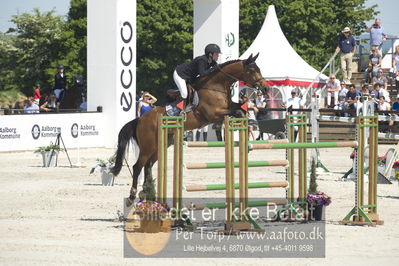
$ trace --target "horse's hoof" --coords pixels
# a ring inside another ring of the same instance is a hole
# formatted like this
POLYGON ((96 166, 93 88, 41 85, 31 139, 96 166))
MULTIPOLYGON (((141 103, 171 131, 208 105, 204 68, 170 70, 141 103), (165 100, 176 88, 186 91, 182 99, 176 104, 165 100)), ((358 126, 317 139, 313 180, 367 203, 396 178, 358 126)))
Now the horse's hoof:
POLYGON ((134 200, 133 200, 129 197, 127 198, 126 199, 125 203, 126 207, 129 207, 133 204, 134 200))
POLYGON ((146 197, 146 193, 144 191, 140 191, 138 196, 139 196, 140 201, 143 201, 146 197))

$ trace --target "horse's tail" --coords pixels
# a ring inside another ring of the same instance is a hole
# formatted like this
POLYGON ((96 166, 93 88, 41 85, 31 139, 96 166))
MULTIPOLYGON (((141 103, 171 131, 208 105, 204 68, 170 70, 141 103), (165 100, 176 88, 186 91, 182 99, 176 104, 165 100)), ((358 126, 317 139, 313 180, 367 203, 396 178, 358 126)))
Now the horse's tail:
POLYGON ((124 125, 120 131, 118 137, 118 145, 117 147, 115 164, 110 170, 113 175, 116 176, 120 173, 123 164, 123 160, 125 156, 126 148, 128 143, 131 138, 135 139, 137 142, 136 135, 136 128, 138 123, 138 119, 137 118, 133 120, 124 125))

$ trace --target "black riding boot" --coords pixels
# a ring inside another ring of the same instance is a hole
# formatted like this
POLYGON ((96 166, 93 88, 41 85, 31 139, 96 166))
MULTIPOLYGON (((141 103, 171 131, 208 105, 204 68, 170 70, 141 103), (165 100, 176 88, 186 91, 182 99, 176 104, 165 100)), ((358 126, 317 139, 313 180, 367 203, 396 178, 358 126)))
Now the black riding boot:
POLYGON ((207 141, 207 132, 203 132, 203 141, 207 141))
POLYGON ((196 141, 199 141, 200 139, 200 131, 197 130, 195 138, 196 138, 196 141))

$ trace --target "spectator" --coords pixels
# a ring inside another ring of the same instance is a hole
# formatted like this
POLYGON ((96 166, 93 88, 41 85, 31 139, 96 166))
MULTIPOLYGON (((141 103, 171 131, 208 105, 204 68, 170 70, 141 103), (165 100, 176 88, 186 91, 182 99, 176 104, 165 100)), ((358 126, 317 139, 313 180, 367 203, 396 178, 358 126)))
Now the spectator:
POLYGON ((338 105, 338 97, 339 91, 341 88, 340 81, 332 74, 329 79, 329 80, 326 86, 327 90, 327 108, 334 108, 334 106, 338 105), (335 103, 331 104, 331 99, 332 95, 334 98, 334 102, 335 103))
POLYGON ((345 110, 350 109, 356 109, 357 101, 357 96, 361 96, 361 93, 357 90, 356 89, 354 84, 350 84, 349 86, 349 90, 346 96, 345 105, 344 103, 344 108, 345 110))
POLYGON ((61 102, 64 95, 64 92, 66 88, 67 82, 67 77, 65 73, 64 72, 64 66, 60 64, 57 66, 58 72, 55 76, 54 83, 54 94, 56 95, 57 101, 57 106, 61 102))
POLYGON ((366 96, 366 95, 370 97, 370 93, 369 86, 368 84, 364 84, 362 85, 361 94, 362 96, 366 96))
POLYGON ((255 112, 258 112, 258 109, 254 103, 250 101, 246 95, 243 95, 242 98, 242 102, 247 104, 248 111, 247 114, 249 121, 249 137, 252 137, 252 140, 256 140, 255 139, 253 131, 257 129, 258 124, 257 124, 255 112))
POLYGON ((335 52, 338 53, 340 50, 342 54, 340 60, 341 58, 341 70, 343 75, 343 79, 348 85, 350 82, 350 80, 352 76, 352 58, 356 50, 356 43, 354 38, 350 35, 350 31, 351 32, 349 27, 345 27, 342 32, 340 36, 338 41, 338 45, 335 52))
POLYGON ((80 108, 81 112, 87 112, 87 104, 86 97, 84 96, 82 96, 82 103, 80 104, 80 108))
POLYGON ((24 108, 24 113, 28 114, 32 114, 39 113, 39 107, 35 102, 33 98, 34 97, 29 97, 26 103, 27 103, 24 108))
POLYGON ((383 43, 386 39, 387 38, 387 34, 384 33, 384 30, 382 26, 381 25, 381 20, 378 18, 376 18, 374 24, 367 28, 366 31, 366 32, 370 33, 370 49, 374 49, 373 48, 377 49, 378 52, 381 56, 381 48, 383 43))
POLYGON ((145 94, 149 93, 147 92, 149 91, 145 91, 141 90, 136 96, 136 117, 138 117, 138 113, 139 109, 138 107, 141 101, 142 102, 143 100, 144 93, 145 94))
MULTIPOLYGON (((256 120, 258 121, 258 125, 259 125, 259 121, 268 119, 267 118, 267 113, 264 108, 266 108, 266 102, 261 91, 259 91, 257 92, 257 96, 253 101, 253 102, 258 109, 258 111, 256 115, 256 120)), ((263 134, 264 133, 260 132, 259 133, 258 139, 257 137, 256 140, 263 140, 263 134)))
POLYGON ((385 98, 384 96, 380 96, 379 100, 380 100, 378 107, 378 110, 381 111, 390 111, 391 107, 389 103, 385 101, 387 100, 385 98))
POLYGON ((381 63, 382 61, 381 56, 378 52, 376 48, 372 48, 372 52, 369 56, 369 60, 368 67, 365 71, 365 82, 367 83, 371 82, 371 78, 370 75, 372 72, 372 76, 373 78, 377 76, 378 71, 382 71, 381 68, 381 63))
POLYGON ((372 78, 374 79, 372 80, 373 84, 373 85, 377 83, 379 83, 381 88, 385 88, 383 89, 387 90, 388 82, 387 78, 383 75, 383 71, 382 69, 378 70, 377 75, 377 76, 372 78))
POLYGON ((51 94, 47 101, 45 103, 40 106, 40 110, 43 111, 47 112, 51 112, 55 111, 55 110, 57 106, 56 102, 57 100, 55 94, 51 94))
POLYGON ((143 95, 143 101, 140 102, 138 106, 138 117, 140 117, 150 110, 153 109, 153 105, 157 100, 157 98, 156 98, 149 93, 148 92, 143 95))
MULTIPOLYGON (((288 98, 286 104, 282 107, 287 109, 290 108, 292 105, 292 109, 299 109, 303 108, 303 105, 301 99, 299 97, 298 98, 296 93, 293 89, 293 91, 291 91, 291 98, 288 98)), ((293 114, 297 114, 297 111, 294 111, 293 114)))
POLYGON ((216 133, 217 141, 223 141, 222 134, 223 122, 217 122, 212 125, 212 129, 214 129, 216 133))
MULTIPOLYGON (((303 107, 302 101, 301 100, 297 95, 296 91, 292 90, 291 93, 291 98, 288 98, 286 103, 283 105, 282 106, 287 109, 289 110, 292 109, 302 109, 303 107)), ((294 126, 294 138, 296 141, 297 137, 298 131, 298 126, 294 126)), ((299 112, 297 111, 292 111, 292 114, 296 114, 299 112)))
POLYGON ((39 104, 37 105, 41 106, 42 105, 49 100, 49 97, 47 93, 43 93, 42 95, 41 93, 41 99, 40 97, 39 104))
POLYGON ((376 98, 376 99, 380 99, 381 96, 384 96, 385 99, 389 104, 390 100, 390 99, 388 91, 381 87, 380 82, 379 84, 378 82, 374 84, 374 91, 378 93, 375 94, 376 98))
POLYGON ((36 105, 39 105, 40 99, 41 98, 40 91, 40 85, 41 84, 37 83, 33 90, 33 95, 34 103, 35 101, 36 105))
POLYGON ((195 135, 195 141, 200 141, 200 135, 202 131, 203 135, 203 141, 207 141, 208 126, 204 126, 203 128, 198 129, 194 129, 193 131, 193 135, 195 135))
POLYGON ((347 94, 348 90, 346 87, 346 85, 345 81, 342 81, 341 84, 340 90, 338 92, 338 105, 335 106, 334 109, 339 110, 343 110, 344 108, 345 99, 347 94))
POLYGON ((391 76, 394 80, 396 77, 396 89, 399 89, 399 46, 398 44, 395 48, 395 52, 392 56, 392 72, 391 76))
POLYGON ((399 111, 399 93, 396 98, 396 102, 393 103, 392 108, 393 111, 399 111))
MULTIPOLYGON (((389 103, 385 101, 385 97, 384 96, 380 96, 379 101, 380 101, 378 106, 378 110, 381 111, 390 111, 391 109, 391 107, 389 103)), ((393 126, 394 122, 393 120, 389 120, 388 122, 388 126, 390 127, 393 126)), ((384 115, 389 115, 388 113, 384 113, 384 115)))

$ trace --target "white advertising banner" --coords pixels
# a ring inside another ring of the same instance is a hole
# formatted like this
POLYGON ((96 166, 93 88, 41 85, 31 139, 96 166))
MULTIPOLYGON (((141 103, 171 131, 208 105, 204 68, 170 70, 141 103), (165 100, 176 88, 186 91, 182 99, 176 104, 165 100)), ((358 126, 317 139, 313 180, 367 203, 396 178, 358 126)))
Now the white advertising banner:
MULTIPOLYGON (((203 55, 205 46, 210 43, 214 43, 219 45, 222 53, 219 59, 219 63, 239 58, 239 0, 194 0, 194 57, 203 55)), ((235 84, 233 89, 232 98, 233 102, 238 102, 239 88, 238 84, 235 84)))
POLYGON ((56 142, 57 136, 60 133, 66 148, 93 147, 97 147, 104 146, 104 140, 105 123, 102 113, 78 113, 76 114, 42 114, 22 115, 4 115, 0 116, 0 151, 35 150, 40 146, 45 146, 56 142))
POLYGON ((95 111, 98 105, 103 107, 103 119, 106 120, 109 126, 105 133, 107 137, 105 145, 108 147, 115 147, 119 131, 124 124, 135 118, 136 108, 136 0, 89 0, 88 3, 88 72, 88 111, 95 111))

